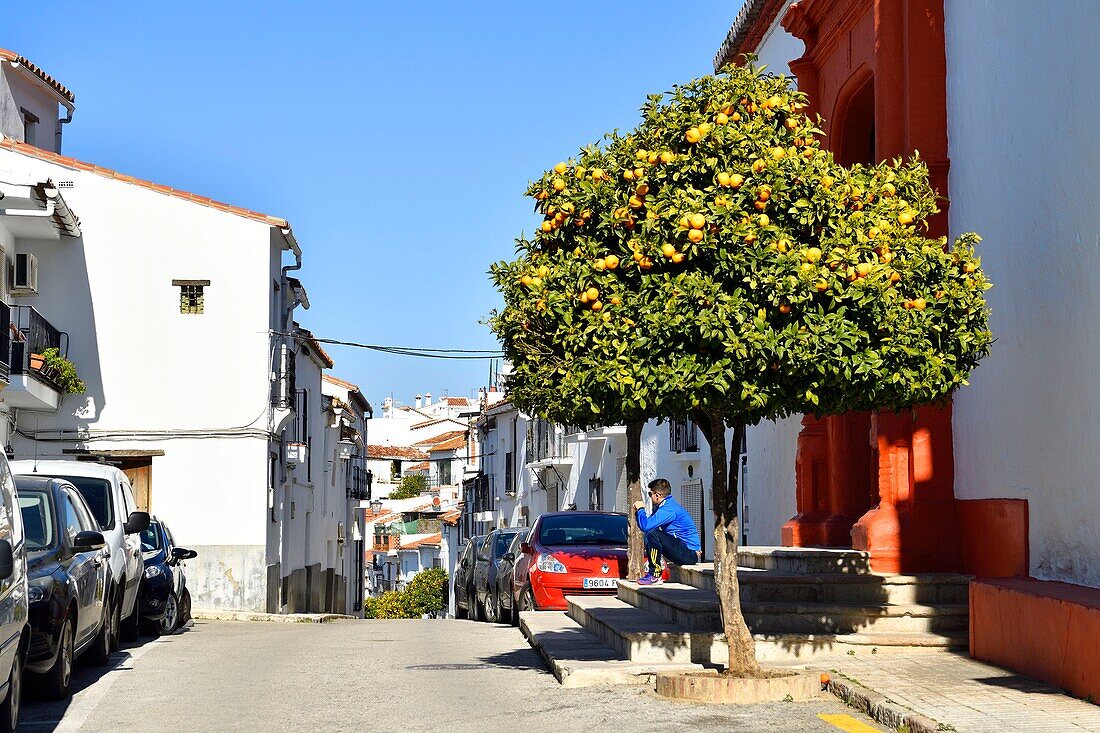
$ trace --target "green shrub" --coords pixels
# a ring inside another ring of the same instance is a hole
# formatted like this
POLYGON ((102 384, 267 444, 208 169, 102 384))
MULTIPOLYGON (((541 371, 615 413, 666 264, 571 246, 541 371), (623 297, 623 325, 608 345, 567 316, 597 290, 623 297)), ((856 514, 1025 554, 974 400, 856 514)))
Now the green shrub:
POLYGON ((51 378, 68 394, 83 394, 86 390, 86 384, 79 378, 74 363, 61 356, 59 350, 51 347, 43 351, 42 355, 45 370, 50 372, 51 378))
POLYGON ((440 568, 433 568, 419 572, 409 583, 404 591, 387 591, 382 596, 366 598, 364 602, 364 617, 380 619, 411 619, 420 618, 426 614, 437 613, 446 607, 447 599, 447 574, 440 568))
POLYGON ((391 492, 388 498, 393 499, 402 499, 415 497, 427 490, 428 486, 427 476, 419 474, 411 474, 403 477, 397 490, 391 492))

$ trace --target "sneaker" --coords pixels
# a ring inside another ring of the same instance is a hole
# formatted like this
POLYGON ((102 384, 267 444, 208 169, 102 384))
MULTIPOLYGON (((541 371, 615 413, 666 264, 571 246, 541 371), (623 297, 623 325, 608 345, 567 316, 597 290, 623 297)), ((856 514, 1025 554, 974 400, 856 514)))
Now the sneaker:
POLYGON ((650 572, 648 572, 636 581, 638 585, 647 586, 659 585, 663 583, 661 576, 655 576, 650 572))

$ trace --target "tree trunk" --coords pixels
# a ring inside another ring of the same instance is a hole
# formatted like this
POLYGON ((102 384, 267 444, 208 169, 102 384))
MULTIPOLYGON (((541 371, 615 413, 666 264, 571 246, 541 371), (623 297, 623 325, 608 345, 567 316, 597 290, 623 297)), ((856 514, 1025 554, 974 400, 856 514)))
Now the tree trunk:
MULTIPOLYGON (((737 560, 739 531, 738 510, 738 483, 739 471, 730 470, 727 460, 725 438, 725 418, 720 412, 696 410, 694 417, 709 445, 712 465, 712 507, 714 515, 715 562, 715 578, 723 626, 729 650, 728 674, 735 676, 752 676, 760 670, 755 653, 755 643, 741 611, 737 573, 737 560)), ((739 423, 734 429, 734 456, 743 438, 745 426, 739 423)))
POLYGON ((637 523, 636 513, 633 509, 634 502, 642 501, 640 467, 641 434, 645 423, 636 421, 627 423, 625 468, 627 481, 627 512, 629 516, 628 565, 628 578, 637 580, 644 572, 645 561, 643 536, 637 523))

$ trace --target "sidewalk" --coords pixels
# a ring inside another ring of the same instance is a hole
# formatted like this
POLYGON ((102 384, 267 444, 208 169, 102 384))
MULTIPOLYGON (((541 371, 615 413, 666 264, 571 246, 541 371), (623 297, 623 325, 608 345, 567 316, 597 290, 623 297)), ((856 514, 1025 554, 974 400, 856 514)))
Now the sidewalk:
POLYGON ((815 660, 806 666, 833 671, 833 686, 854 688, 858 695, 861 686, 885 698, 886 705, 876 707, 892 708, 871 717, 889 717, 903 707, 936 723, 929 730, 953 730, 977 733, 1038 732, 1065 733, 1081 731, 1100 732, 1100 707, 1064 694, 1060 689, 995 666, 976 661, 963 654, 939 653, 841 656, 815 660))
POLYGON ((352 619, 357 618, 349 615, 322 613, 274 614, 256 612, 206 609, 194 608, 191 613, 192 618, 199 620, 252 621, 294 623, 326 623, 338 620, 352 619))

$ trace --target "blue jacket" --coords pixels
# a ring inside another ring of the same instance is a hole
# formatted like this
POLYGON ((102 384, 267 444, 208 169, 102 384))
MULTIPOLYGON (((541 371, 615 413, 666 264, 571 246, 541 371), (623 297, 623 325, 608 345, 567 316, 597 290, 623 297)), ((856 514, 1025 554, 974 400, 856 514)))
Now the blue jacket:
POLYGON ((643 534, 653 529, 661 529, 670 535, 682 541, 690 550, 699 551, 701 547, 699 532, 693 520, 686 510, 671 496, 667 496, 652 515, 647 515, 644 508, 637 509, 637 522, 643 534))

